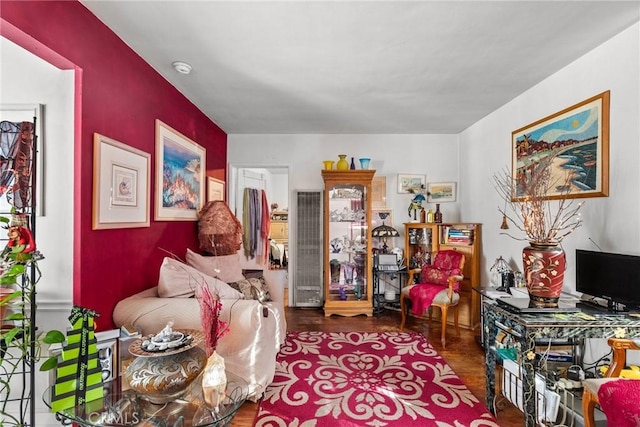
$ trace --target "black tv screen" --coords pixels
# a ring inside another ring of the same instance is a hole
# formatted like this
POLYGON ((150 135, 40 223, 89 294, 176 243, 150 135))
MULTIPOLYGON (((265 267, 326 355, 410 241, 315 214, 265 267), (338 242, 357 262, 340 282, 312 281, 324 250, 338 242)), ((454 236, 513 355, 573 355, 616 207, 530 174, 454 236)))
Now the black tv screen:
POLYGON ((605 299, 628 306, 640 306, 640 256, 591 251, 576 249, 576 291, 596 297, 605 299))

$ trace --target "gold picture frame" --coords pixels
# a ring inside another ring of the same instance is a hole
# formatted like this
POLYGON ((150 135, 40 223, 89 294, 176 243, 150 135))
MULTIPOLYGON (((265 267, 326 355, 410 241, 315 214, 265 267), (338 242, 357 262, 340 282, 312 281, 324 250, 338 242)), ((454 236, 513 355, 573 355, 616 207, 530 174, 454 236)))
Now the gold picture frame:
POLYGON ((599 197, 608 196, 609 188, 609 104, 610 92, 606 91, 512 132, 512 160, 511 175, 514 185, 513 202, 524 198, 524 187, 531 170, 537 167, 542 158, 551 159, 552 177, 551 187, 547 193, 547 199, 599 197))
POLYGON ((220 200, 223 201, 225 200, 225 182, 221 180, 211 177, 207 177, 207 202, 220 200))
POLYGON ((150 227, 149 201, 150 187, 150 154, 95 132, 94 138, 93 193, 93 203, 92 230, 102 229, 150 227))
POLYGON ((205 186, 206 150, 195 142, 159 120, 156 120, 156 178, 155 211, 154 220, 159 221, 169 221, 174 220, 193 221, 197 220, 197 214, 204 204, 205 186))

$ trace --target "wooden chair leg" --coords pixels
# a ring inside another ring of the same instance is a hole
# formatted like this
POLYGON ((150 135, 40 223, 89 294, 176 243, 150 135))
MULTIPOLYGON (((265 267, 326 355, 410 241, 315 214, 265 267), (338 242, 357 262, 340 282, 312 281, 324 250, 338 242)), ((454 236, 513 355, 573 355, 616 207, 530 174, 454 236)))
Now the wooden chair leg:
POLYGON ((443 349, 446 347, 446 335, 447 313, 447 307, 448 306, 444 305, 440 307, 441 309, 441 342, 443 349))
POLYGON ((406 306, 405 295, 401 293, 400 298, 401 321, 400 329, 403 330, 405 325, 406 319, 406 306))
POLYGON ((460 335, 459 324, 458 322, 459 318, 459 306, 457 305, 455 306, 454 307, 454 323, 456 330, 456 332, 458 336, 460 335))
POLYGON ((585 388, 583 394, 582 403, 582 407, 584 422, 584 427, 595 427, 594 411, 596 403, 598 402, 597 397, 595 396, 585 388))

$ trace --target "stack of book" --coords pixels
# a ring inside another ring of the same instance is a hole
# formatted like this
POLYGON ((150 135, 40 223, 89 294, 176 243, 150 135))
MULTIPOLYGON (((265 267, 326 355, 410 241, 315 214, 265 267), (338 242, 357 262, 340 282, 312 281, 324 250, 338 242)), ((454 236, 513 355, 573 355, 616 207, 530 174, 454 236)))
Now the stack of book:
POLYGON ((452 244, 471 245, 473 242, 473 230, 469 229, 463 229, 451 228, 447 227, 444 234, 445 241, 443 242, 446 244, 452 244))

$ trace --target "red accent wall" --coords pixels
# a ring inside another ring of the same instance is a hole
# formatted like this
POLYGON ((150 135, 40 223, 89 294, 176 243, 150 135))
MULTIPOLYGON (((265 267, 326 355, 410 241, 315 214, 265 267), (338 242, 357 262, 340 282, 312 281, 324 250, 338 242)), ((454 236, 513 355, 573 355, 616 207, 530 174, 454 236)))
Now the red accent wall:
MULTIPOLYGON (((76 69, 74 189, 74 264, 73 303, 97 311, 101 316, 97 322, 100 330, 113 328, 111 316, 115 304, 125 297, 157 284, 159 265, 166 254, 162 249, 172 252, 183 258, 187 247, 197 250, 197 230, 195 221, 153 222, 155 170, 155 120, 159 119, 207 149, 206 169, 212 177, 225 170, 227 135, 182 95, 79 2, 75 1, 3 1, 1 5, 0 34, 59 67, 76 69), (93 135, 99 133, 152 154, 150 215, 151 227, 92 231, 93 135)), ((71 165, 48 165, 63 168, 71 165)))

